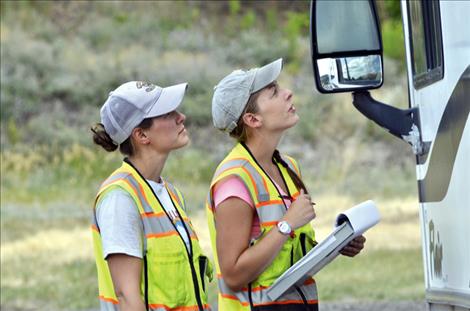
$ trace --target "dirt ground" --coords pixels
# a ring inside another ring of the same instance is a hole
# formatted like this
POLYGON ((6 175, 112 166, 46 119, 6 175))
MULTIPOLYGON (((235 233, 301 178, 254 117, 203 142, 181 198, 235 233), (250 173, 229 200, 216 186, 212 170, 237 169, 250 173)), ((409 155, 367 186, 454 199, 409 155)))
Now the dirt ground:
POLYGON ((319 311, 426 311, 426 306, 424 302, 408 301, 401 301, 399 302, 372 302, 360 303, 356 302, 352 303, 324 303, 320 304, 319 311))

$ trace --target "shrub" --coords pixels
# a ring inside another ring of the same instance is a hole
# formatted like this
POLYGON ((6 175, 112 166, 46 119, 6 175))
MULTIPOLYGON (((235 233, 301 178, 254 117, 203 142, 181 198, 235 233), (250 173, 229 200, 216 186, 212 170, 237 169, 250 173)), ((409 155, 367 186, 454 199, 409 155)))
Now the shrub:
POLYGON ((392 59, 400 61, 402 68, 404 68, 405 60, 405 53, 403 32, 402 25, 400 21, 391 20, 387 20, 382 23, 382 35, 384 54, 392 59))
POLYGON ((270 33, 267 35, 257 30, 252 29, 240 33, 238 37, 227 42, 227 46, 221 45, 216 53, 220 59, 230 64, 239 66, 250 67, 258 66, 272 61, 278 58, 288 54, 289 45, 286 39, 279 33, 270 33))

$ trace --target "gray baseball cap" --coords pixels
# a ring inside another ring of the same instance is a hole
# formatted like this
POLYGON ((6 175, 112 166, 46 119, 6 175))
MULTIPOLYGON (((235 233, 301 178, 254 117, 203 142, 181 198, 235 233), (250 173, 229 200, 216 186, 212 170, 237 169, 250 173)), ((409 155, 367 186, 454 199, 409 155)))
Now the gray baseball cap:
POLYGON ((131 134, 133 129, 141 123, 145 119, 163 115, 176 109, 182 102, 187 87, 187 83, 183 83, 163 88, 147 82, 139 81, 131 81, 123 84, 113 91, 109 93, 109 96, 100 111, 101 121, 107 133, 116 144, 120 144, 126 140, 131 134))
POLYGON ((214 127, 229 133, 235 128, 240 117, 245 108, 250 96, 276 80, 280 73, 282 68, 282 58, 259 68, 254 68, 247 71, 241 70, 235 70, 220 81, 214 88, 214 92, 212 102, 212 114, 214 127))

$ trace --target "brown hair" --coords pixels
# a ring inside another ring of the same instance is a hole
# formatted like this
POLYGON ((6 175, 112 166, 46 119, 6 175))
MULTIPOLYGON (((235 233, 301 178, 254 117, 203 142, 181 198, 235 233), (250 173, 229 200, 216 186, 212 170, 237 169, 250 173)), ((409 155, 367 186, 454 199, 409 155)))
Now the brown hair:
POLYGON ((279 163, 286 169, 294 184, 298 190, 303 189, 305 194, 308 194, 308 190, 307 190, 305 185, 299 175, 293 170, 290 167, 282 158, 279 151, 275 149, 273 156, 273 162, 275 161, 279 163))
POLYGON ((237 123, 237 126, 228 134, 232 137, 236 139, 240 142, 245 142, 247 138, 246 126, 242 118, 244 114, 249 113, 255 113, 259 110, 258 109, 257 101, 260 94, 261 90, 252 94, 249 98, 244 110, 243 111, 237 123))
MULTIPOLYGON (((263 88, 260 90, 252 94, 248 100, 247 104, 239 119, 235 128, 231 131, 229 135, 235 138, 240 142, 246 142, 247 136, 246 126, 242 118, 245 113, 257 113, 258 109, 257 101, 263 88)), ((294 184, 298 190, 303 189, 307 195, 308 192, 301 178, 297 174, 296 172, 292 170, 288 164, 283 160, 278 150, 275 150, 273 157, 273 162, 275 161, 282 165, 286 169, 294 184)), ((272 85, 270 84, 264 88, 270 87, 272 85)))
MULTIPOLYGON (((90 128, 93 133, 93 140, 95 144, 100 145, 104 149, 109 152, 114 152, 119 146, 119 151, 124 155, 129 156, 133 156, 135 149, 132 143, 131 137, 128 137, 125 141, 118 145, 114 142, 106 131, 102 123, 96 123, 90 128)), ((135 128, 147 129, 151 127, 153 122, 152 123, 153 118, 146 118, 135 128)))

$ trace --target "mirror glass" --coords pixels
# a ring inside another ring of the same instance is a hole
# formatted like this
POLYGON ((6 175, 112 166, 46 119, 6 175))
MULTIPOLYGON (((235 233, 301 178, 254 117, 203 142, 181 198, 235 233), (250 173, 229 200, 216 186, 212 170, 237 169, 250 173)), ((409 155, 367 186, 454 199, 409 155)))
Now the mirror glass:
POLYGON ((382 72, 383 72, 381 59, 381 55, 369 55, 367 56, 332 58, 317 59, 317 66, 320 79, 320 83, 323 91, 329 92, 327 91, 371 87, 381 86, 383 77, 382 72))
POLYGON ((376 51, 380 49, 379 39, 373 10, 369 1, 351 1, 347 0, 321 1, 316 0, 316 10, 315 19, 318 54, 323 54, 346 51, 376 51))

